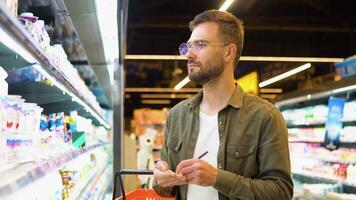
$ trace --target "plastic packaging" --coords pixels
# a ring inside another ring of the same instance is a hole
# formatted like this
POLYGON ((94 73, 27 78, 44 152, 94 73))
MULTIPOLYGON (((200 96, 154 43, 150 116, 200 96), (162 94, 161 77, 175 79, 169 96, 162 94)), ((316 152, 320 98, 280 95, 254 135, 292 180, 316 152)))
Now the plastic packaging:
POLYGON ((5 80, 8 75, 6 71, 0 66, 0 96, 4 96, 8 95, 8 84, 5 80))

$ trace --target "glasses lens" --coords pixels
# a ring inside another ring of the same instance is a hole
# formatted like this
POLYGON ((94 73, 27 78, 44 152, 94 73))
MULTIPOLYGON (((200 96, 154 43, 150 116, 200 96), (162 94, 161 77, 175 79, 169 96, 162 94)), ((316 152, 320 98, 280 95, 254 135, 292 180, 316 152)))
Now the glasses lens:
POLYGON ((180 55, 185 56, 187 53, 189 49, 188 44, 186 43, 182 43, 179 47, 179 49, 180 55))

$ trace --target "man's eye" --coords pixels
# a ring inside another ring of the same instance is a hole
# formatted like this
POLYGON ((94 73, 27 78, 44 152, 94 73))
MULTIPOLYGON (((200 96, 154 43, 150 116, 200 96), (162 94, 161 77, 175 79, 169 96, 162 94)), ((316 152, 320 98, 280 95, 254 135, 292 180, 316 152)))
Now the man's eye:
POLYGON ((207 43, 203 42, 200 42, 198 43, 200 48, 203 48, 207 46, 207 43))

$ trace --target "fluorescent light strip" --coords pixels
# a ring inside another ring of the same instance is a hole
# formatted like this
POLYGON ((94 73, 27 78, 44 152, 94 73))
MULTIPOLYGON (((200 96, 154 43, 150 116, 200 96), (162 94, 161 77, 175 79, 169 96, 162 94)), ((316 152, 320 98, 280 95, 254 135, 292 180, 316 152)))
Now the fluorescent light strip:
MULTIPOLYGON (((316 62, 325 63, 323 62, 330 63, 341 62, 345 59, 341 58, 336 58, 308 57, 275 57, 255 56, 241 56, 239 61, 250 61, 271 62, 316 62)), ((127 60, 186 60, 187 58, 183 56, 171 55, 126 55, 125 58, 127 60)))
POLYGON ((38 64, 34 64, 33 67, 37 70, 48 79, 52 82, 53 86, 54 85, 62 91, 68 94, 72 97, 72 101, 74 101, 78 103, 84 107, 86 111, 90 112, 102 125, 108 129, 110 128, 110 125, 104 120, 90 107, 83 101, 71 92, 68 90, 60 83, 54 78, 45 70, 39 65, 38 64))
POLYGON ((186 60, 188 59, 184 56, 172 55, 125 55, 125 59, 128 60, 186 60))
POLYGON ((144 104, 170 104, 171 103, 170 100, 141 100, 141 103, 144 104))
POLYGON ((332 91, 333 94, 347 91, 354 90, 356 89, 356 85, 351 85, 353 86, 349 86, 341 88, 336 89, 332 91))
POLYGON ((275 94, 261 94, 260 97, 263 98, 270 99, 274 99, 278 96, 275 94))
POLYGON ((356 90, 356 85, 350 85, 352 86, 348 86, 336 89, 318 93, 305 95, 303 96, 297 97, 276 102, 276 106, 279 107, 283 106, 297 103, 302 102, 308 101, 309 100, 321 98, 330 96, 334 94, 350 91, 356 90))
POLYGON ((273 57, 255 56, 241 56, 240 61, 256 61, 275 62, 326 62, 328 63, 341 62, 345 59, 341 58, 334 58, 310 57, 273 57))
POLYGON ((289 71, 272 78, 267 80, 260 83, 259 84, 259 88, 264 87, 278 81, 293 75, 307 69, 311 67, 311 65, 312 64, 308 63, 301 66, 289 71))
POLYGON ((179 90, 183 87, 190 81, 188 76, 186 77, 174 87, 174 90, 178 91, 179 90))
POLYGON ((281 93, 284 91, 280 88, 261 88, 259 92, 262 93, 281 93))
POLYGON ((223 5, 219 8, 219 11, 226 11, 230 6, 233 2, 233 0, 226 0, 223 5))
POLYGON ((16 42, 5 32, 0 28, 0 34, 1 42, 5 45, 10 49, 12 50, 21 56, 23 59, 32 64, 37 62, 37 61, 25 48, 20 46, 18 42, 16 42))
POLYGON ((159 98, 166 99, 172 99, 179 98, 184 99, 189 98, 193 96, 192 94, 143 94, 142 93, 141 98, 154 98, 161 99, 159 98))
POLYGON ((196 93, 200 91, 202 89, 200 88, 183 88, 178 91, 174 90, 174 88, 125 88, 125 92, 127 93, 136 92, 155 92, 159 93, 162 92, 162 93, 166 92, 170 92, 189 93, 196 93))

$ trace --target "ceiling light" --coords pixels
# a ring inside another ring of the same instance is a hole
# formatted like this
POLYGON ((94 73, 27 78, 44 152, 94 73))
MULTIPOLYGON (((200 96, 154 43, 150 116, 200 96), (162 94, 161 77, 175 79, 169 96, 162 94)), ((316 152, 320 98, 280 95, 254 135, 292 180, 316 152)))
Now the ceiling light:
POLYGON ((342 58, 330 58, 324 57, 326 58, 320 57, 276 57, 258 56, 241 56, 240 61, 252 61, 271 62, 326 62, 328 63, 341 62, 345 59, 342 58))
POLYGON ((219 11, 226 11, 230 6, 233 2, 233 0, 226 0, 223 4, 219 9, 219 11))
POLYGON ((275 99, 277 96, 277 94, 261 94, 260 97, 266 99, 275 99))
POLYGON ((174 90, 178 91, 179 90, 183 87, 190 81, 188 76, 186 77, 174 87, 174 90))
POLYGON ((259 82, 259 86, 260 88, 266 86, 283 79, 293 75, 307 69, 311 67, 311 65, 312 64, 308 63, 301 66, 289 71, 272 78, 267 80, 260 83, 259 82))
POLYGON ((261 88, 259 92, 262 93, 281 93, 284 91, 280 88, 261 88))
POLYGON ((171 103, 170 100, 141 100, 141 103, 144 104, 170 104, 171 103))
POLYGON ((187 58, 185 56, 175 55, 125 55, 125 59, 128 60, 186 60, 187 58))
POLYGON ((141 98, 152 98, 159 99, 157 98, 168 99, 173 99, 177 98, 178 100, 178 98, 183 99, 189 98, 193 96, 193 94, 176 94, 172 93, 174 94, 143 94, 142 93, 141 98))
MULTIPOLYGON (((326 62, 327 63, 332 63, 341 62, 345 59, 341 58, 330 58, 324 57, 326 58, 320 57, 277 57, 257 56, 241 56, 239 61, 249 61, 270 62, 317 62, 322 63, 326 62)), ((127 60, 184 60, 188 59, 184 56, 172 55, 126 55, 125 58, 127 60)))
POLYGON ((162 92, 162 93, 167 92, 171 92, 188 93, 196 93, 200 91, 202 89, 200 88, 183 88, 178 91, 177 91, 173 88, 125 88, 125 92, 127 93, 128 92, 158 92, 156 93, 162 92))

